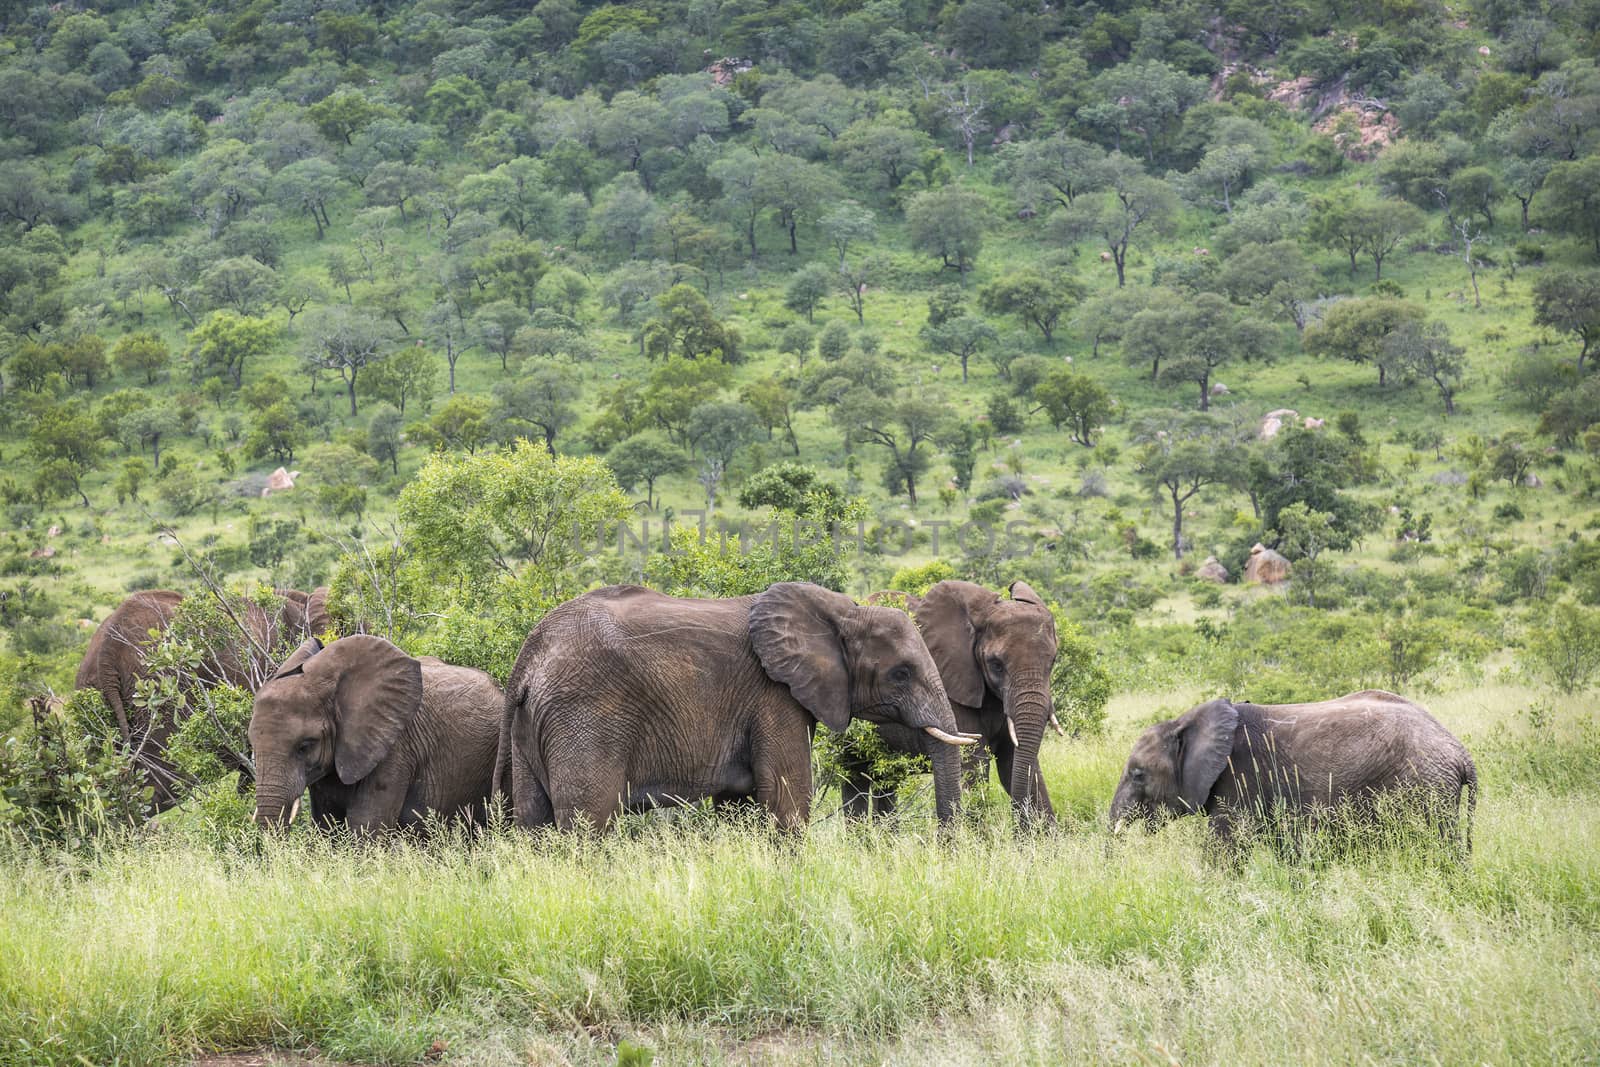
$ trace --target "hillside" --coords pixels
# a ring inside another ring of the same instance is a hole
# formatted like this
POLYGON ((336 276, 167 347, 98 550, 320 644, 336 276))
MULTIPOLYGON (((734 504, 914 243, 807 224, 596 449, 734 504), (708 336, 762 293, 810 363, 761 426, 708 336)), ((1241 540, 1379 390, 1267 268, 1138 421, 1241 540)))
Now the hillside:
MULTIPOLYGON (((167 525, 223 579, 308 587, 331 577, 340 552, 394 524, 396 495, 432 453, 470 453, 529 437, 564 455, 601 457, 655 525, 711 503, 720 522, 768 521, 739 491, 772 463, 797 461, 866 505, 865 526, 916 519, 924 532, 894 549, 848 554, 848 589, 862 595, 933 554, 927 523, 1026 531, 1026 559, 940 546, 955 570, 997 583, 1022 575, 1084 618, 1183 624, 1254 599, 1190 584, 1192 566, 1216 555, 1237 582, 1252 543, 1271 545, 1327 580, 1292 583, 1288 602, 1437 616, 1496 647, 1519 638, 1505 607, 1565 584, 1592 600, 1588 427, 1597 417, 1586 348, 1599 307, 1591 182, 1600 100, 1586 11, 1407 5, 1032 10, 999 2, 735 11, 698 4, 582 5, 546 0, 529 12, 490 4, 303 8, 270 3, 30 9, 4 24, 3 317, 6 668, 13 689, 62 680, 88 620, 135 587, 194 584, 192 565, 159 536, 167 525), (1263 441, 1263 416, 1283 408, 1322 427, 1263 441), (261 499, 265 476, 276 467, 302 471, 293 490, 261 499)), ((649 571, 637 555, 609 553, 554 592, 649 571)))

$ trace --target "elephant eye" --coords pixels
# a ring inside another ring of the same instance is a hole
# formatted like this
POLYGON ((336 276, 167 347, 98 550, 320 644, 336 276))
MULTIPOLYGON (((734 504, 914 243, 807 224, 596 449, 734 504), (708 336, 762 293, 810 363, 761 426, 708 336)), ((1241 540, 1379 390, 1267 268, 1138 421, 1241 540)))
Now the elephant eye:
POLYGON ((1130 772, 1130 777, 1132 781, 1142 784, 1146 778, 1146 773, 1144 769, 1135 767, 1130 772))
POLYGON ((988 669, 993 673, 998 675, 1004 673, 1004 663, 998 656, 989 656, 987 660, 988 669))
POLYGON ((297 750, 300 755, 305 756, 309 755, 316 749, 318 742, 316 738, 306 738, 298 745, 297 750))
POLYGON ((912 672, 910 667, 905 665, 899 665, 890 670, 888 677, 891 682, 898 685, 904 684, 910 680, 912 672))

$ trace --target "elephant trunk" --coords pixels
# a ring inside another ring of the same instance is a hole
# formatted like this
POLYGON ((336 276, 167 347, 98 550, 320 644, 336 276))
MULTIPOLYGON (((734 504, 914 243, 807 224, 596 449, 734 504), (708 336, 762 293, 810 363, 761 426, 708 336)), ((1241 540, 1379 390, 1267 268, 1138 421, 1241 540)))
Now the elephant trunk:
POLYGON ((293 821, 298 809, 301 796, 305 788, 304 776, 288 775, 260 779, 257 783, 254 821, 264 829, 282 827, 293 821))
POLYGON ((1047 677, 1041 672, 1013 675, 1003 696, 1003 708, 1014 749, 1011 771, 1010 794, 1020 825, 1053 825, 1056 817, 1041 774, 1039 755, 1043 733, 1054 715, 1047 677))
POLYGON ((950 823, 956 815, 960 798, 961 756, 965 746, 973 743, 974 736, 961 733, 947 697, 941 687, 931 698, 921 714, 912 720, 922 724, 923 731, 935 742, 929 755, 933 768, 936 812, 940 823, 950 823))
POLYGON ((935 745, 930 757, 933 767, 936 813, 941 824, 949 824, 956 814, 960 796, 961 749, 953 745, 940 743, 935 745))

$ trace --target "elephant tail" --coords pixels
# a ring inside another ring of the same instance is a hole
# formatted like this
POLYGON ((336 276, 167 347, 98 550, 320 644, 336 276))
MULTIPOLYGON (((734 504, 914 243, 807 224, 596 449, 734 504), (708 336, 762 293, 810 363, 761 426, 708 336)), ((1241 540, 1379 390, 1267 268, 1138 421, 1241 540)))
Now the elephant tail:
POLYGON ((511 775, 511 726, 514 716, 520 708, 523 689, 520 683, 507 687, 498 739, 492 795, 510 798, 512 786, 511 775))
POLYGON ((1463 857, 1470 856, 1472 849, 1472 827, 1478 796, 1478 777, 1474 762, 1467 756, 1461 770, 1461 782, 1464 799, 1464 811, 1462 843, 1463 847, 1463 857))

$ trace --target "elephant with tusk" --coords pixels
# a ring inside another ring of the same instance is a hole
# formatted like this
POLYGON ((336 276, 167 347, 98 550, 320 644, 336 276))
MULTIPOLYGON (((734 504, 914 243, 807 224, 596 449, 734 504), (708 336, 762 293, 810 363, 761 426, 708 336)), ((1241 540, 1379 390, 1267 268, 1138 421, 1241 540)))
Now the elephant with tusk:
POLYGON ((425 657, 415 659, 380 637, 354 634, 325 647, 315 637, 305 641, 257 692, 248 732, 257 772, 256 821, 266 827, 293 822, 303 792, 309 787, 314 819, 325 830, 344 823, 357 832, 417 826, 431 813, 481 823, 494 783, 503 693, 487 673, 425 657))
POLYGON ((1464 853, 1470 851, 1470 823, 1477 796, 1477 771, 1467 748, 1422 707, 1392 693, 1370 689, 1314 704, 1258 705, 1219 699, 1197 706, 1178 718, 1149 727, 1136 741, 1109 809, 1112 829, 1118 831, 1131 822, 1158 822, 1177 815, 1204 813, 1219 841, 1233 842, 1250 826, 1276 812, 1302 815, 1339 808, 1360 818, 1373 812, 1383 794, 1411 794, 1443 836, 1453 840, 1464 795, 1467 820, 1459 842, 1464 853))
MULTIPOLYGON (((993 756, 1000 783, 1010 796, 1020 825, 1044 826, 1054 823, 1054 810, 1039 765, 1039 746, 1047 726, 1064 733, 1054 713, 1049 678, 1059 645, 1053 617, 1037 593, 1023 581, 1013 582, 1006 597, 971 582, 950 580, 934 584, 923 597, 906 597, 906 604, 922 634, 947 689, 959 728, 979 741, 967 755, 967 783, 987 777, 988 757, 993 756)), ((894 796, 875 787, 867 759, 845 757, 844 809, 851 815, 884 814, 894 809, 894 796)), ((887 747, 905 753, 928 753, 931 747, 924 738, 895 724, 883 724, 877 728, 887 747)))
POLYGON ((812 790, 810 745, 816 723, 843 732, 852 716, 902 725, 934 746, 936 806, 942 820, 953 816, 959 794, 960 750, 974 740, 960 734, 940 677, 919 632, 903 612, 863 605, 817 585, 777 583, 759 595, 717 600, 670 597, 643 587, 621 586, 592 591, 555 609, 528 635, 510 677, 501 736, 501 766, 509 766, 513 810, 520 825, 605 828, 619 812, 701 800, 724 802, 753 798, 785 829, 798 830, 808 822, 812 790))

